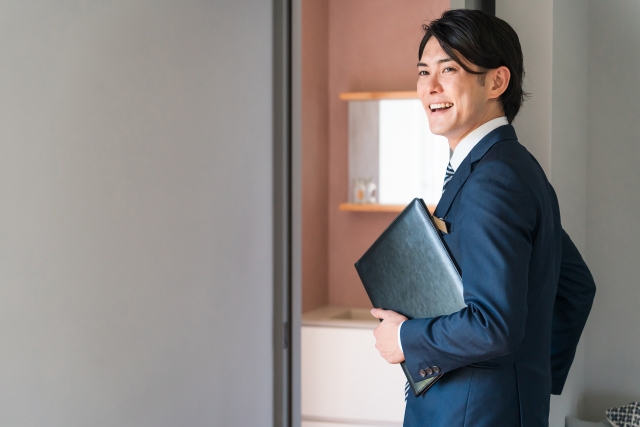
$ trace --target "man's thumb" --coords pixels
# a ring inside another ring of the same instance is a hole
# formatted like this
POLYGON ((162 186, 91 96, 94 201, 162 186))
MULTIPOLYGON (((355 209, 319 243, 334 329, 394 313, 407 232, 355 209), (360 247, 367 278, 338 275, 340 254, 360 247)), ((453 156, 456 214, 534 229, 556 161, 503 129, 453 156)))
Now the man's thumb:
POLYGON ((386 311, 382 309, 378 308, 373 308, 371 311, 372 316, 379 319, 384 319, 388 316, 386 316, 386 311))

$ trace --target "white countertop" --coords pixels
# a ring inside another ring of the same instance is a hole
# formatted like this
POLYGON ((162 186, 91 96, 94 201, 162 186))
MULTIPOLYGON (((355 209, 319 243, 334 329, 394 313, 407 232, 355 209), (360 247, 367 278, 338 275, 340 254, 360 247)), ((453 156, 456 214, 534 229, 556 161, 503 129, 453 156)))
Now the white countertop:
POLYGON ((316 326, 331 327, 354 328, 374 329, 379 324, 379 320, 373 317, 370 313, 370 309, 362 308, 355 308, 335 306, 325 306, 302 314, 302 326, 316 326))

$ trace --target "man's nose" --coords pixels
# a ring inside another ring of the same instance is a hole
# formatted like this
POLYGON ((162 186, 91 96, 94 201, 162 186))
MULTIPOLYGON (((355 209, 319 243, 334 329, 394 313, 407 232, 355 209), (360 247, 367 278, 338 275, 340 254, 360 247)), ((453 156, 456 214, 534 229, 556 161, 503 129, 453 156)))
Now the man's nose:
POLYGON ((427 79, 426 86, 427 84, 427 91, 431 94, 436 94, 441 92, 442 90, 442 86, 441 86, 437 75, 430 75, 427 79))

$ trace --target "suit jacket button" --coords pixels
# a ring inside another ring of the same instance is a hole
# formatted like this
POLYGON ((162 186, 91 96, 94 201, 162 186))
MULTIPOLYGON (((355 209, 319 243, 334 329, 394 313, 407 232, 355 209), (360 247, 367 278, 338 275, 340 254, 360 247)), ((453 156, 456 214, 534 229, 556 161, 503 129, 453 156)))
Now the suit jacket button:
POLYGON ((432 368, 434 373, 438 374, 440 372, 440 368, 437 366, 435 366, 432 368))
POLYGON ((427 374, 429 375, 433 374, 433 372, 432 368, 427 368, 426 371, 427 374))
POLYGON ((426 373, 424 369, 421 369, 419 372, 419 373, 421 377, 425 377, 426 375, 426 373))

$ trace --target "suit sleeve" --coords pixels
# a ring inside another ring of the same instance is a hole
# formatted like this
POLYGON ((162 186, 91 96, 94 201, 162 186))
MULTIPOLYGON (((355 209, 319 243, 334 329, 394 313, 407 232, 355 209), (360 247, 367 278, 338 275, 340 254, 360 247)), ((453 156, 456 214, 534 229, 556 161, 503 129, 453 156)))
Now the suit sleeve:
POLYGON ((460 259, 466 307, 454 314, 432 318, 405 321, 401 330, 401 337, 407 366, 413 378, 421 378, 420 371, 435 372, 432 376, 485 360, 511 353, 518 348, 523 338, 527 313, 527 297, 529 266, 532 248, 532 237, 536 227, 536 213, 534 209, 531 193, 515 171, 501 161, 492 161, 478 167, 469 178, 461 190, 458 212, 467 213, 462 218, 456 217, 456 233, 460 233, 460 245, 462 252, 460 259))
POLYGON ((557 293, 555 301, 552 322, 551 353, 550 357, 552 376, 552 394, 561 394, 565 382, 571 365, 573 361, 578 343, 592 306, 596 288, 592 275, 577 249, 565 231, 562 230, 562 259, 557 293))

